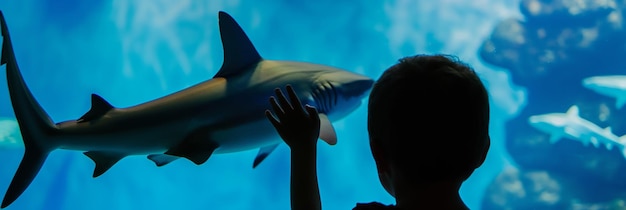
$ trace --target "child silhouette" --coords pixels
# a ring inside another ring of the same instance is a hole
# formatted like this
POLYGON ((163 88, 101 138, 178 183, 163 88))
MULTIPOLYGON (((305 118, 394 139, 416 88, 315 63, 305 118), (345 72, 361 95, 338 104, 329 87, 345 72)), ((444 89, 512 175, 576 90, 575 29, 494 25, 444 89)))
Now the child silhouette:
MULTIPOLYGON (((380 182, 387 192, 396 199, 396 205, 384 205, 378 202, 358 203, 354 209, 469 209, 459 195, 460 186, 485 160, 490 145, 489 130, 489 105, 488 94, 481 80, 470 66, 449 55, 417 55, 400 59, 398 63, 385 70, 375 84, 370 94, 368 105, 368 131, 371 151, 376 164, 380 182)), ((291 209, 321 209, 316 167, 316 144, 320 129, 319 116, 314 106, 302 105, 292 86, 287 85, 286 89, 289 100, 278 87, 275 96, 269 98, 273 112, 266 109, 266 115, 291 151, 291 209)))

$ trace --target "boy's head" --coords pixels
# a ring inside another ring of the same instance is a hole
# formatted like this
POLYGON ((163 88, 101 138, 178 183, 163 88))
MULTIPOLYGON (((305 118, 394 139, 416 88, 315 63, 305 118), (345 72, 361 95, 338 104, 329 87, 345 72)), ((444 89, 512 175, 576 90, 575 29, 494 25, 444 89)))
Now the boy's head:
MULTIPOLYGON (((380 174, 387 173, 393 168, 394 172, 417 182, 450 181, 464 182, 483 162, 490 144, 488 129, 489 123, 489 103, 487 91, 479 78, 471 67, 448 55, 419 55, 403 58, 396 64, 387 69, 376 82, 370 94, 368 109, 368 128, 372 150, 380 174)), ((380 176, 383 185, 387 184, 380 176)))

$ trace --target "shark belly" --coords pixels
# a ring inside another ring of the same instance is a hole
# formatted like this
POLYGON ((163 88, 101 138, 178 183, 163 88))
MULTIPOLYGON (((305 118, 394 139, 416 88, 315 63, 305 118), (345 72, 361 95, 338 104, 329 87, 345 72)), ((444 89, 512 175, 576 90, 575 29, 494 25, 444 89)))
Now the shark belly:
POLYGON ((215 151, 215 153, 226 153, 243 151, 262 147, 275 144, 282 142, 278 134, 267 119, 262 118, 234 126, 229 127, 215 131, 209 134, 209 139, 217 143, 219 146, 215 151))
POLYGON ((189 129, 181 128, 185 124, 178 122, 172 122, 170 123, 165 123, 152 126, 148 126, 137 129, 115 129, 114 131, 82 133, 67 133, 56 137, 58 142, 61 142, 59 149, 63 149, 85 151, 91 151, 112 152, 130 155, 142 155, 158 153, 162 153, 181 142, 185 137, 189 129))

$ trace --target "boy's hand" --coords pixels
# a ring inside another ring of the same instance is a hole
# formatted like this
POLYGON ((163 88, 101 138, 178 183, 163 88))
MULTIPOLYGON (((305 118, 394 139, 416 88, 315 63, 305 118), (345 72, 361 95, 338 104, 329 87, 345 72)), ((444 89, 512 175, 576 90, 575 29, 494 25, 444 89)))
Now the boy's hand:
POLYGON ((303 107, 296 93, 291 85, 287 85, 286 87, 291 103, 287 100, 285 96, 279 88, 274 89, 276 97, 273 96, 269 98, 274 114, 269 110, 264 111, 267 117, 273 125, 283 140, 292 150, 295 148, 304 148, 311 147, 315 148, 320 130, 320 121, 316 108, 307 104, 303 107))

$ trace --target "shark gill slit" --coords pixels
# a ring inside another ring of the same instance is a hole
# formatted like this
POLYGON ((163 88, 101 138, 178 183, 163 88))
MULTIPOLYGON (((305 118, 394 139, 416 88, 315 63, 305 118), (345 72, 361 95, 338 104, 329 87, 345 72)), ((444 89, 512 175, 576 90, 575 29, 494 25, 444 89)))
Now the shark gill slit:
POLYGON ((333 100, 332 106, 336 106, 338 103, 338 96, 336 88, 331 84, 333 83, 328 82, 328 86, 329 84, 331 91, 332 89, 333 93, 334 98, 333 96, 334 102, 333 100))
POLYGON ((330 82, 328 82, 319 86, 314 92, 313 96, 315 100, 319 102, 318 105, 319 112, 328 114, 331 108, 335 106, 338 102, 337 90, 336 89, 330 82))
POLYGON ((317 103, 318 112, 321 113, 326 113, 328 112, 327 97, 325 97, 324 92, 321 87, 319 87, 315 89, 313 96, 317 103))
POLYGON ((329 110, 337 104, 337 94, 335 89, 333 85, 329 82, 327 82, 325 87, 324 89, 328 100, 326 100, 326 109, 329 110), (332 93, 331 91, 332 89, 332 93))

